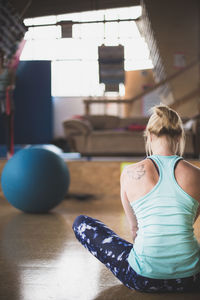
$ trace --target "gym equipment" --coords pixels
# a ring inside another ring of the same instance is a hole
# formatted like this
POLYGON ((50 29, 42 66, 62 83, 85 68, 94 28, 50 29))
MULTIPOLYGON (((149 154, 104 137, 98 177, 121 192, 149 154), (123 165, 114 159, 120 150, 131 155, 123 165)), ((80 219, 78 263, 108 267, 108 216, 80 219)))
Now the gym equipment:
POLYGON ((52 144, 38 144, 34 145, 29 145, 24 148, 31 148, 29 147, 34 148, 41 148, 46 149, 55 153, 56 154, 61 155, 63 153, 62 149, 52 144))
POLYGON ((120 45, 116 46, 105 46, 104 44, 98 47, 99 65, 99 82, 105 84, 105 92, 109 91, 113 92, 114 91, 119 92, 119 85, 120 83, 124 83, 125 78, 124 65, 124 46, 120 45))
POLYGON ((4 195, 10 204, 11 204, 18 209, 28 213, 46 213, 60 203, 64 198, 69 187, 70 181, 70 176, 68 168, 63 159, 53 152, 43 148, 27 148, 19 151, 8 161, 4 167, 1 180, 2 188, 4 195))

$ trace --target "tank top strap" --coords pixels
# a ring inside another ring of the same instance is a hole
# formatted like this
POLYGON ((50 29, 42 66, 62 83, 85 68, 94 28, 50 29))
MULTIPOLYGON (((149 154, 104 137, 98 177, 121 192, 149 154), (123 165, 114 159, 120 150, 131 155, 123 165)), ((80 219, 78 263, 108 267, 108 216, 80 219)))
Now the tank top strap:
POLYGON ((173 159, 172 157, 171 162, 169 168, 169 173, 170 171, 173 179, 174 177, 174 171, 177 164, 180 160, 183 160, 183 157, 179 156, 175 155, 177 156, 173 156, 173 159))
POLYGON ((153 163, 159 174, 160 176, 162 173, 162 164, 158 156, 156 155, 150 155, 152 156, 147 156, 147 159, 150 159, 153 163))
POLYGON ((158 169, 160 178, 165 178, 165 179, 169 178, 170 179, 174 179, 174 171, 175 167, 178 162, 179 161, 183 159, 183 158, 177 155, 169 156, 153 155, 146 157, 149 159, 151 159, 157 169, 158 169))

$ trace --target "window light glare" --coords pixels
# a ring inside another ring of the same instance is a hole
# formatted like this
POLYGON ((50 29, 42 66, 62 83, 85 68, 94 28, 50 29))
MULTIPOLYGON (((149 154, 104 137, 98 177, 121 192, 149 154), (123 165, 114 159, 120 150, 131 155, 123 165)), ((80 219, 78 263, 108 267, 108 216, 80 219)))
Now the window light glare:
POLYGON ((50 39, 54 40, 60 38, 61 38, 61 27, 59 26, 43 26, 41 27, 30 27, 28 31, 26 33, 24 38, 27 40, 45 40, 50 39))
POLYGON ((57 22, 64 21, 78 21, 78 14, 76 13, 67 13, 69 14, 64 14, 58 15, 56 16, 57 22))
POLYGON ((108 9, 95 11, 91 11, 75 13, 64 14, 53 16, 46 16, 42 17, 28 18, 24 20, 24 24, 27 26, 34 26, 41 25, 56 24, 56 22, 65 21, 75 21, 79 22, 90 21, 99 21, 108 20, 129 19, 136 19, 140 17, 142 12, 142 10, 141 6, 136 6, 132 7, 127 7, 108 9))
POLYGON ((43 25, 56 24, 57 20, 56 16, 43 16, 45 17, 40 17, 30 18, 24 19, 24 22, 25 26, 32 26, 43 25))
MULTIPOLYGON (((20 60, 52 60, 52 95, 59 97, 85 97, 90 96, 97 97, 104 95, 104 85, 99 83, 98 46, 104 45, 109 46, 116 46, 120 44, 124 46, 124 67, 125 71, 148 69, 153 68, 152 62, 149 57, 149 50, 137 27, 136 22, 132 20, 139 17, 142 11, 140 6, 127 7, 77 13, 65 14, 54 16, 43 17, 26 19, 24 23, 30 28, 26 33, 25 38, 27 41, 21 55, 20 60), (55 24, 61 21, 84 22, 72 25, 72 38, 61 38, 61 26, 55 24), (117 20, 131 19, 131 21, 96 23, 94 22, 105 20, 117 20), (95 23, 86 23, 91 21, 95 23)), ((119 92, 115 96, 123 96, 125 92, 124 84, 119 86, 119 92)))

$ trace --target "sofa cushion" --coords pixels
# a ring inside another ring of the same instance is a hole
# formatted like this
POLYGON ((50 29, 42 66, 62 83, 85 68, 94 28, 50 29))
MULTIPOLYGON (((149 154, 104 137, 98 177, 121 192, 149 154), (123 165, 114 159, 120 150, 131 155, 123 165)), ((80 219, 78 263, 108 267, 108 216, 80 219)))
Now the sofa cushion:
POLYGON ((84 134, 82 135, 87 135, 91 133, 93 129, 89 122, 85 120, 73 119, 69 119, 63 122, 63 126, 65 131, 65 135, 68 136, 77 135, 84 134))
POLYGON ((87 151, 85 152, 96 154, 104 154, 102 155, 111 154, 128 154, 132 155, 135 153, 144 155, 145 153, 145 145, 144 141, 143 134, 141 131, 137 132, 125 131, 119 131, 119 132, 111 130, 103 131, 99 130, 92 133, 89 137, 87 145, 87 151))
POLYGON ((149 119, 148 117, 142 117, 144 116, 138 117, 140 116, 134 116, 136 117, 122 118, 121 117, 120 122, 119 127, 122 128, 126 128, 131 125, 134 124, 139 126, 142 125, 140 126, 145 126, 145 128, 149 119))
POLYGON ((90 122, 94 130, 111 129, 119 128, 118 127, 120 121, 119 117, 110 115, 90 115, 83 117, 90 122))
POLYGON ((132 131, 144 131, 146 127, 146 125, 137 124, 133 123, 134 124, 130 124, 127 128, 127 130, 132 131))

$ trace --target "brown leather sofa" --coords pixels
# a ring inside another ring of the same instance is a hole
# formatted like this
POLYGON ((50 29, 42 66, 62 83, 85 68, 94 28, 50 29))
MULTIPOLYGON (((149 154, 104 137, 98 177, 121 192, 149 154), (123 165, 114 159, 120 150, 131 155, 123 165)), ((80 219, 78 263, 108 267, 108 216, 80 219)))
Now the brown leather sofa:
MULTIPOLYGON (((145 156, 145 149, 143 133, 148 120, 149 119, 146 117, 121 118, 116 116, 106 115, 90 115, 88 116, 81 116, 77 118, 68 119, 63 122, 65 136, 72 152, 78 152, 85 156, 145 156)), ((193 119, 183 119, 186 137, 186 146, 184 156, 187 157, 198 158, 200 151, 200 118, 195 118, 193 119)))

